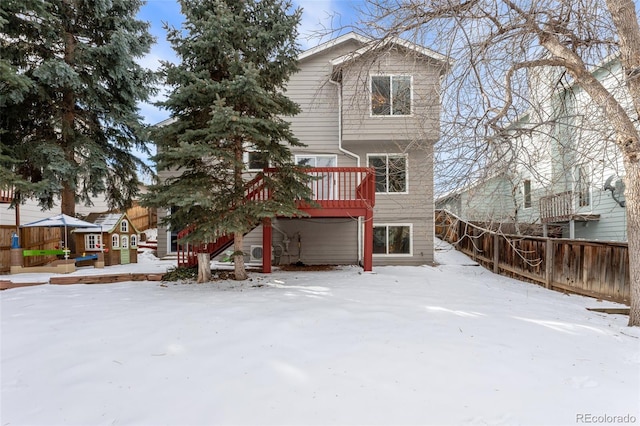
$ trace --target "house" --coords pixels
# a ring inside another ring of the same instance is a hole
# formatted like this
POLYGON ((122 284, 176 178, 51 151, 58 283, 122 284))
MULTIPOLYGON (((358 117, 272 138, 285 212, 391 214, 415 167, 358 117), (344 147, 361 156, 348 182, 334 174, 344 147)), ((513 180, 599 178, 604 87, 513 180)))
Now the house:
MULTIPOLYGON (((627 241, 627 228, 623 178, 625 173, 621 154, 614 142, 611 130, 598 108, 582 88, 571 82, 561 87, 549 86, 558 79, 555 71, 548 69, 530 77, 532 107, 511 124, 500 137, 508 141, 508 150, 496 143, 493 154, 496 159, 486 171, 486 177, 469 186, 442 196, 436 202, 436 208, 449 209, 463 219, 490 224, 495 228, 510 223, 516 230, 537 229, 544 235, 552 228, 559 229, 562 237, 609 241, 627 241)), ((622 105, 630 108, 631 103, 624 85, 619 61, 611 58, 592 72, 622 105)))
POLYGON ((126 213, 90 213, 84 221, 100 225, 100 229, 88 228, 78 228, 73 231, 75 235, 77 254, 89 255, 104 252, 104 265, 108 266, 122 264, 137 263, 137 258, 138 244, 140 240, 140 234, 129 218, 126 213))
MULTIPOLYGON (((433 263, 434 246, 433 187, 433 145, 439 138, 440 93, 441 80, 449 65, 447 58, 426 48, 402 40, 376 45, 369 39, 354 33, 348 33, 301 53, 299 57, 299 70, 287 83, 287 96, 300 105, 302 112, 289 120, 294 134, 307 147, 293 149, 295 163, 315 167, 314 197, 321 208, 305 209, 310 218, 276 218, 246 234, 244 251, 248 262, 260 262, 266 270, 275 265, 301 262, 305 264, 362 264, 367 271, 374 265, 415 265, 433 263)), ((179 247, 180 230, 158 229, 158 256, 177 252, 180 264, 189 264, 190 252, 179 247)), ((258 152, 246 155, 247 172, 264 170, 258 152)), ((211 248, 210 253, 223 253, 232 241, 228 238, 211 248)), ((159 219, 170 212, 158 212, 159 219)))

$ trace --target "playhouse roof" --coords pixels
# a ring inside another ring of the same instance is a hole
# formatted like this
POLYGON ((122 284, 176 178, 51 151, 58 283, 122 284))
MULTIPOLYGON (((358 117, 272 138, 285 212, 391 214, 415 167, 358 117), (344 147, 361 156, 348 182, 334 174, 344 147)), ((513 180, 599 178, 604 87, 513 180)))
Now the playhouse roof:
MULTIPOLYGON (((108 212, 104 213, 91 213, 87 216, 86 221, 101 226, 101 232, 111 233, 115 231, 117 226, 121 219, 126 218, 129 222, 129 227, 130 225, 137 234, 138 232, 134 225, 130 221, 125 213, 113 213, 108 212)), ((76 230, 75 233, 87 233, 96 232, 95 228, 91 229, 76 230)))

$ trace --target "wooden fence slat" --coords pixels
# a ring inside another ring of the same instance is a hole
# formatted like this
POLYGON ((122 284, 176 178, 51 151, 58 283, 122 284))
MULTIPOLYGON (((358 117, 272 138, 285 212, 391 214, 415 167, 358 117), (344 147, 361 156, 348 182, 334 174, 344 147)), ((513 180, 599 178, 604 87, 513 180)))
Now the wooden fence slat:
POLYGON ((451 213, 439 209, 436 213, 436 235, 455 246, 460 251, 470 256, 487 268, 511 277, 538 283, 546 287, 629 304, 630 288, 628 244, 620 242, 610 242, 575 240, 503 234, 488 230, 464 221, 451 213))

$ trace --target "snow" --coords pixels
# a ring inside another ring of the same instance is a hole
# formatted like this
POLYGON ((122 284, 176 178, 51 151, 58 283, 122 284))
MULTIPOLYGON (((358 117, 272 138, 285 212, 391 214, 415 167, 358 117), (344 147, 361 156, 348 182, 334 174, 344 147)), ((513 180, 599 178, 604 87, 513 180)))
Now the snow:
MULTIPOLYGON (((42 285, 1 291, 1 425, 414 425, 572 425, 622 416, 640 421, 640 329, 626 327, 627 316, 596 313, 585 308, 619 305, 574 295, 567 295, 492 274, 441 242, 436 267, 375 267, 373 273, 363 273, 360 267, 344 267, 334 271, 254 273, 244 282, 220 281, 203 284, 164 282, 132 282, 98 285, 42 285)), ((74 274, 136 272, 159 272, 175 264, 144 255, 139 264, 78 271, 74 274)), ((28 281, 47 280, 46 274, 30 274, 28 281)))

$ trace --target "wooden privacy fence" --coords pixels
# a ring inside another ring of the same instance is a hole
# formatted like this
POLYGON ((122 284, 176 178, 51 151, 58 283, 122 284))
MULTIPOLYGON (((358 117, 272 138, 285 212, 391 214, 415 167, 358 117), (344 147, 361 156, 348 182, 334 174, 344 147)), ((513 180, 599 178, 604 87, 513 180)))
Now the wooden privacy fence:
POLYGON ((454 245, 457 249, 470 256, 480 264, 497 273, 540 284, 548 288, 629 304, 630 290, 628 243, 562 239, 499 234, 479 227, 464 221, 448 211, 436 210, 435 232, 438 237, 454 245))
MULTIPOLYGON (((20 248, 23 250, 50 250, 61 249, 62 228, 46 228, 38 227, 36 228, 20 228, 19 236, 20 248)), ((0 225, 0 272, 8 272, 10 269, 10 257, 11 239, 12 235, 15 231, 15 226, 10 226, 0 225)), ((27 267, 44 265, 56 259, 56 256, 29 256, 24 258, 24 266, 27 267)))
POLYGON ((141 232, 148 229, 157 227, 157 212, 155 208, 153 209, 145 207, 140 206, 136 204, 133 207, 129 208, 126 212, 128 218, 135 228, 136 229, 141 232))

